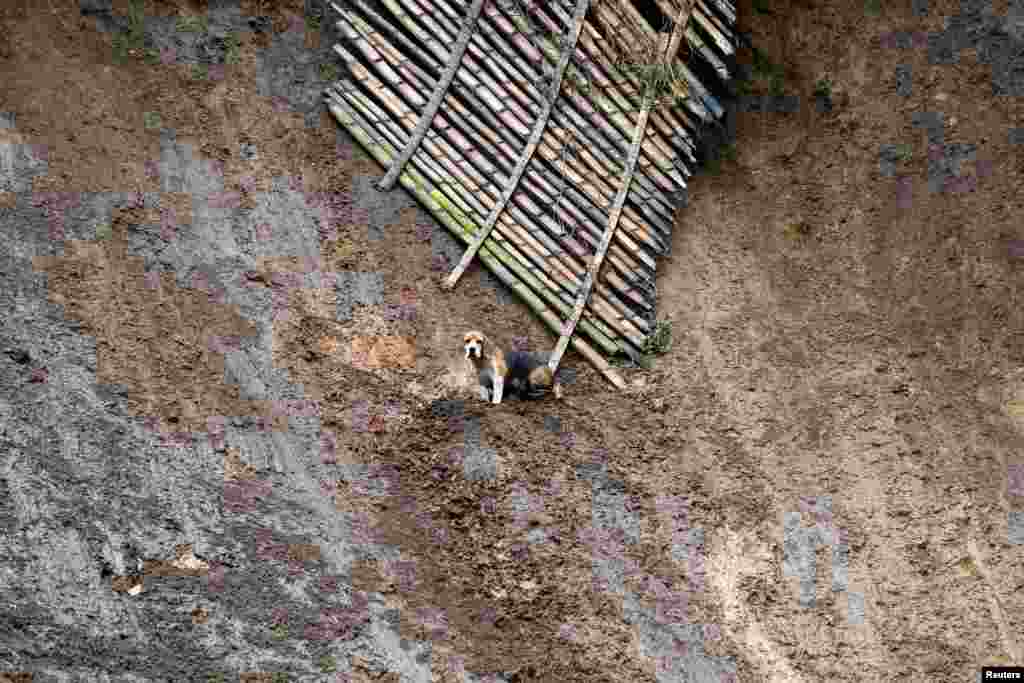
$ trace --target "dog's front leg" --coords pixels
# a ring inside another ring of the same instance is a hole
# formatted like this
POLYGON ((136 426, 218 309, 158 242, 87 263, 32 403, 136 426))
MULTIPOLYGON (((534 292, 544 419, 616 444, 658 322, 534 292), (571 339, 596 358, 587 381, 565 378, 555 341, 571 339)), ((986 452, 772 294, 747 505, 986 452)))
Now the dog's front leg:
POLYGON ((502 399, 503 394, 504 378, 499 376, 494 379, 493 392, 493 396, 492 400, 493 404, 500 404, 502 399))

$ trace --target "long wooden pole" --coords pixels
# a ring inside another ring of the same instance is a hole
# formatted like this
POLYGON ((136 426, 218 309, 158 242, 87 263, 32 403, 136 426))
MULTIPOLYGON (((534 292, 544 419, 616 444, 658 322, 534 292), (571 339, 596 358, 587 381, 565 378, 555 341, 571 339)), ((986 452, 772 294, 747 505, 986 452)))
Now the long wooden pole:
POLYGON ((392 189, 402 169, 413 155, 425 136, 461 64, 462 58, 476 27, 477 21, 485 0, 475 0, 465 19, 459 36, 449 58, 446 68, 417 124, 416 129, 396 160, 392 164, 387 173, 378 184, 379 189, 385 191, 392 189))
MULTIPOLYGON (((633 136, 632 143, 627 164, 619 191, 609 215, 609 220, 600 245, 589 268, 581 290, 578 295, 570 319, 564 323, 561 335, 549 360, 548 365, 552 372, 556 371, 563 355, 568 346, 586 305, 617 226, 618 220, 624 204, 645 132, 647 121, 653 102, 653 97, 647 92, 633 136)), ((693 0, 683 4, 667 47, 667 54, 674 55, 684 34, 693 0)))
POLYGON ((565 70, 573 54, 591 0, 578 0, 574 15, 574 25, 568 44, 564 47, 555 71, 553 85, 543 111, 536 121, 530 138, 504 191, 501 199, 492 210, 490 215, 454 270, 443 283, 445 289, 452 289, 462 274, 469 265, 492 229, 499 215, 516 189, 520 178, 542 138, 551 112, 557 100, 565 70))

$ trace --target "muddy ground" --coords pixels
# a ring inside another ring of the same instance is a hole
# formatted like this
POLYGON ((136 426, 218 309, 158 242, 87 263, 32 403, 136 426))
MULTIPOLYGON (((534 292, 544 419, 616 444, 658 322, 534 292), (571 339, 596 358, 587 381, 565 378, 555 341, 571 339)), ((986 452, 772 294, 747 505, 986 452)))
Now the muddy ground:
POLYGON ((319 103, 334 34, 319 5, 290 2, 189 4, 148 0, 133 24, 127 2, 5 2, 0 47, 0 227, 0 346, 0 520, 4 529, 0 671, 32 673, 36 681, 269 680, 400 681, 967 681, 986 664, 1024 664, 1024 343, 1021 308, 1024 198, 1024 7, 964 2, 739 3, 740 27, 780 70, 759 66, 737 109, 735 146, 694 180, 658 278, 659 316, 672 322, 674 346, 648 369, 624 369, 630 390, 620 394, 571 351, 564 400, 484 405, 460 384, 457 341, 466 328, 484 328, 500 345, 549 348, 556 340, 501 284, 473 265, 452 294, 436 286, 462 249, 400 190, 382 196, 371 184, 385 172, 341 131, 319 103), (757 95, 798 96, 796 111, 756 111, 757 95), (813 94, 823 77, 831 81, 830 107, 813 94))

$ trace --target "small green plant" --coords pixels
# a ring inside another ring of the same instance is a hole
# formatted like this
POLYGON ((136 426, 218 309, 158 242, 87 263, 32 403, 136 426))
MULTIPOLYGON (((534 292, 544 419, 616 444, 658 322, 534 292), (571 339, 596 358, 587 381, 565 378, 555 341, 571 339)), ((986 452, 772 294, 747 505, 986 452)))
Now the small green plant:
POLYGON ((737 157, 737 150, 735 144, 730 143, 724 146, 720 151, 720 155, 721 159, 728 161, 735 161, 737 157))
POLYGON ((632 75, 641 83, 643 100, 651 100, 652 106, 665 101, 667 97, 677 101, 686 99, 689 92, 688 86, 685 76, 680 67, 673 63, 623 63, 619 68, 622 73, 632 75))
POLYGON ((186 15, 178 17, 176 24, 176 29, 181 32, 186 32, 201 33, 206 31, 207 25, 206 17, 199 15, 186 15))
POLYGON ((150 65, 157 65, 160 61, 160 54, 158 50, 151 48, 145 50, 144 57, 146 63, 150 65))
POLYGON ((773 64, 766 54, 758 48, 752 48, 753 57, 752 64, 753 74, 758 77, 767 77, 771 75, 775 68, 773 64))
POLYGON ((752 83, 748 80, 736 80, 735 85, 737 94, 743 96, 750 96, 753 92, 753 88, 752 83))
POLYGON ((671 325, 669 321, 665 320, 657 323, 654 330, 644 341, 641 351, 646 355, 660 355, 665 353, 671 348, 672 342, 672 336, 671 325))
POLYGON ((865 0, 865 13, 869 16, 876 17, 880 14, 881 10, 881 4, 880 0, 865 0))
POLYGON ((207 683, 225 683, 225 675, 219 672, 218 673, 210 674, 207 679, 207 683))
POLYGON ((239 61, 240 55, 240 42, 238 36, 234 33, 230 33, 224 38, 225 48, 225 64, 235 64, 239 61))
POLYGON ((289 675, 284 672, 275 672, 272 677, 272 683, 288 683, 289 679, 289 675))
POLYGON ((306 23, 307 29, 314 32, 320 30, 322 18, 319 14, 313 14, 306 17, 306 23))
POLYGON ((812 232, 812 226, 806 221, 800 220, 787 224, 783 232, 787 238, 796 241, 800 241, 811 236, 812 232))
POLYGON ((319 661, 319 666, 322 673, 331 673, 337 671, 337 663, 335 658, 330 655, 323 655, 319 661))
POLYGON ((756 14, 768 15, 775 14, 768 7, 767 0, 753 0, 752 6, 756 14))
POLYGON ((104 240, 109 239, 112 235, 112 226, 107 223, 102 223, 96 226, 95 231, 97 240, 104 240))
POLYGON ((161 118, 158 112, 148 111, 144 113, 144 125, 147 130, 156 130, 160 128, 161 124, 161 118))
POLYGON ((121 64, 132 51, 142 52, 145 44, 144 15, 142 0, 130 0, 128 11, 128 26, 126 30, 115 33, 112 40, 113 55, 116 62, 121 64))
POLYGON ((288 637, 288 627, 284 624, 279 624, 272 628, 271 634, 273 639, 278 641, 283 640, 288 637))
POLYGON ((338 79, 338 71, 336 65, 330 62, 320 63, 319 70, 320 79, 327 82, 332 82, 338 79))
POLYGON ((784 76, 780 69, 771 75, 769 82, 769 92, 772 97, 782 97, 784 94, 784 76))
POLYGON ((904 143, 895 146, 894 154, 895 160, 901 162, 908 162, 913 156, 912 146, 904 143))
POLYGON ((141 40, 144 33, 144 7, 143 0, 130 0, 128 9, 129 33, 133 38, 141 40))
POLYGON ((813 95, 817 97, 831 97, 832 93, 832 81, 827 77, 823 77, 817 81, 814 87, 813 95))
POLYGON ((206 65, 201 64, 197 64, 192 67, 191 75, 193 79, 198 80, 203 80, 207 78, 208 71, 206 65))

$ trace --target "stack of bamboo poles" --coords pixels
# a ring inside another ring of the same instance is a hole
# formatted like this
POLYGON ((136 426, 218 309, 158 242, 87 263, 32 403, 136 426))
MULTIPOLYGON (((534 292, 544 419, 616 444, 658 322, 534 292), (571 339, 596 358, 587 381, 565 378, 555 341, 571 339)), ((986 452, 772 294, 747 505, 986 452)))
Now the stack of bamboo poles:
MULTIPOLYGON (((563 56, 556 36, 573 36, 575 9, 564 0, 533 4, 525 16, 507 5, 487 0, 478 16, 458 0, 350 0, 335 8, 342 42, 334 47, 348 74, 324 93, 332 115, 383 165, 457 237, 470 246, 490 218, 494 224, 476 255, 557 333, 573 332, 573 309, 583 289, 589 291, 571 344, 619 387, 623 382, 604 356, 622 354, 638 358, 653 324, 655 259, 668 251, 674 209, 685 196, 701 125, 724 114, 722 106, 689 67, 720 78, 719 88, 731 77, 726 63, 735 50, 735 11, 729 0, 685 0, 690 19, 681 30, 687 58, 674 64, 685 77, 687 96, 681 105, 643 111, 643 85, 635 75, 614 70, 614 44, 634 44, 655 32, 628 0, 594 0, 581 26, 572 50, 554 106, 546 107, 551 95, 544 87, 545 60, 551 69, 563 56), (588 283, 597 252, 608 265, 588 283), (622 188, 627 187, 615 223, 608 220, 622 188), (533 132, 539 135, 535 149, 527 146, 533 132), (636 163, 628 162, 635 136, 636 163), (578 153, 564 154, 571 139, 578 153), (547 113, 542 131, 534 124, 547 113)), ((675 19, 683 7, 683 0, 658 0, 661 11, 675 19)))

